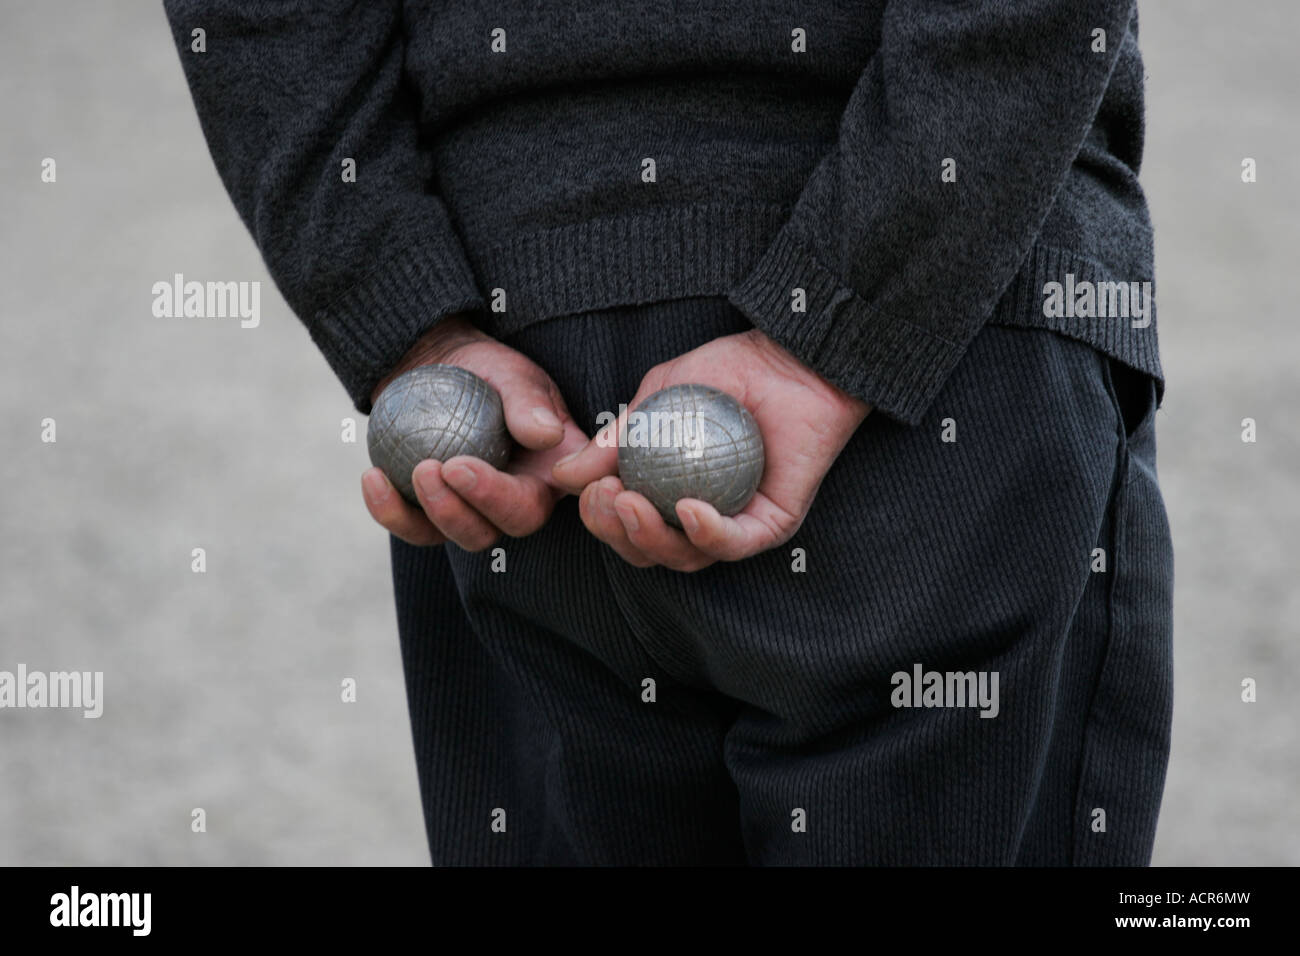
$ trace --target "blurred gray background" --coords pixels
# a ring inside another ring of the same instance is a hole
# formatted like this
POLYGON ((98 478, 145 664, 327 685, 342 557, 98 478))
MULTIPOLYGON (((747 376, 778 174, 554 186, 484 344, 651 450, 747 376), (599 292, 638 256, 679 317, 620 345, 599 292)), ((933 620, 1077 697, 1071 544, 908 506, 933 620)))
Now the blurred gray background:
MULTIPOLYGON (((358 492, 365 447, 340 441, 340 420, 355 413, 303 329, 277 295, 209 160, 160 5, 153 0, 0 2, 0 535, 0 669, 105 671, 105 714, 97 721, 63 710, 0 710, 0 864, 427 864, 391 600, 386 537, 368 518, 358 492), (150 286, 178 272, 195 279, 262 280, 262 326, 242 330, 237 320, 154 319, 150 286), (42 158, 57 160, 57 184, 40 182, 42 158), (206 548, 207 573, 191 573, 191 549, 206 548), (56 419, 57 443, 40 442, 40 422, 56 419), (190 832, 194 807, 207 811, 207 833, 190 832), (341 702, 341 681, 357 680, 357 702, 341 702)), ((1297 189, 1300 5, 1291 0, 1147 0, 1140 9, 1149 81, 1146 182, 1157 232, 1159 323, 1169 391, 1159 419, 1160 470, 1176 544, 1177 581, 1175 743, 1154 860, 1156 864, 1300 864, 1300 645, 1296 644, 1300 525, 1300 330, 1295 313, 1300 194, 1297 189), (1241 183, 1242 158, 1258 160, 1258 183, 1241 183), (1242 678, 1258 681, 1258 703, 1240 702, 1242 678), (1258 420, 1258 443, 1242 444, 1241 420, 1258 420)))

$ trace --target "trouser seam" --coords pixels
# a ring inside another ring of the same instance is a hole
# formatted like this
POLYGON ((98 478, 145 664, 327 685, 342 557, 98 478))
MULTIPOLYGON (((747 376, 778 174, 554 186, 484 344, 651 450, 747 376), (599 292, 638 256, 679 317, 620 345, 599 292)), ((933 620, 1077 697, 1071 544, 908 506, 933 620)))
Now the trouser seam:
MULTIPOLYGON (((644 632, 636 610, 637 600, 620 581, 622 558, 605 544, 600 547, 601 566, 608 592, 613 597, 616 611, 648 662, 676 681, 689 686, 691 682, 690 676, 679 672, 675 667, 667 664, 653 648, 653 635, 644 632)), ((594 409, 599 408, 600 395, 607 395, 614 385, 592 365, 592 357, 597 351, 608 352, 595 347, 596 337, 609 335, 609 324, 598 315, 589 314, 583 317, 583 338, 594 346, 585 350, 584 378, 588 389, 587 402, 594 409)))
POLYGON ((1079 827, 1087 824, 1086 794, 1095 751, 1094 730, 1096 719, 1096 703, 1107 669, 1107 663, 1113 650, 1116 637, 1114 602, 1118 576, 1121 571, 1119 559, 1123 536, 1124 497, 1129 461, 1128 439, 1122 408, 1110 372, 1109 358, 1098 352, 1097 359, 1102 368, 1103 380, 1116 414, 1116 432, 1118 445, 1110 498, 1108 505, 1109 531, 1106 542, 1109 546, 1105 602, 1105 641, 1096 676, 1092 685, 1083 725, 1082 753, 1074 803, 1074 824, 1070 829, 1071 843, 1069 857, 1072 866, 1082 865, 1082 859, 1088 855, 1087 848, 1081 846, 1079 827))

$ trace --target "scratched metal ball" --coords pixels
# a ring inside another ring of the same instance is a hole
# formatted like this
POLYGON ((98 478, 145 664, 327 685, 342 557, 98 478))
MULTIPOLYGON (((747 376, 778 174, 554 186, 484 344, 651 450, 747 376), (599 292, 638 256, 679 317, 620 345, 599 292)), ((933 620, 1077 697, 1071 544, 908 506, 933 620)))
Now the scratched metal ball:
POLYGON ((417 502, 411 477, 414 466, 424 459, 443 461, 459 455, 470 455, 501 469, 507 463, 512 448, 499 393, 483 379, 459 367, 438 364, 416 367, 395 378, 383 391, 371 410, 367 432, 367 442, 371 463, 381 468, 407 501, 417 502))
POLYGON ((644 494, 670 526, 681 528, 674 506, 681 498, 695 498, 711 503, 722 515, 732 515, 742 510, 756 492, 766 461, 761 435, 753 416, 732 396, 706 385, 674 385, 652 394, 628 414, 626 434, 620 438, 618 458, 620 477, 625 488, 644 494))

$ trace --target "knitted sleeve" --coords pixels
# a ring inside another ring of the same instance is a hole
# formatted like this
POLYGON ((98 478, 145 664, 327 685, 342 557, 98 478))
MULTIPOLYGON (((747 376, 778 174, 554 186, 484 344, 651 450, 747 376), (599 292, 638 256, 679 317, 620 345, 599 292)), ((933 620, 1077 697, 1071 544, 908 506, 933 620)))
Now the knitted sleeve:
POLYGON ((892 0, 884 12, 880 45, 857 82, 840 124, 836 146, 819 162, 782 229, 727 298, 761 329, 828 380, 903 423, 917 423, 1023 263, 1099 110, 1135 7, 1135 0, 892 0))
POLYGON ((359 410, 369 412, 369 392, 424 332, 449 313, 484 309, 484 302, 444 203, 430 189, 432 161, 419 142, 415 98, 403 79, 404 42, 400 0, 360 3, 326 0, 250 3, 233 0, 165 0, 164 5, 207 144, 221 179, 285 299, 304 324, 359 410))

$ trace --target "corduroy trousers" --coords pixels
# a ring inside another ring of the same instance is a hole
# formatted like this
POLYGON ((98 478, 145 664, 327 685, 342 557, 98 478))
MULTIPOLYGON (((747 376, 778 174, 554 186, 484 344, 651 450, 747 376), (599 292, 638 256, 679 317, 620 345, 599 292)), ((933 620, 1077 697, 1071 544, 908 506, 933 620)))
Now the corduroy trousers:
MULTIPOLYGON (((1172 701, 1172 550, 1155 464, 1155 384, 1078 341, 1042 329, 988 326, 977 336, 919 427, 871 414, 830 470, 801 529, 781 548, 691 574, 628 566, 582 526, 574 497, 564 499, 542 531, 482 553, 391 543, 395 596, 422 799, 432 860, 436 865, 1144 865, 1149 862, 1168 758, 1172 701)), ((592 435, 597 413, 631 399, 646 369, 749 324, 724 298, 709 296, 600 310, 532 324, 506 339, 553 375, 580 426, 592 435)))

